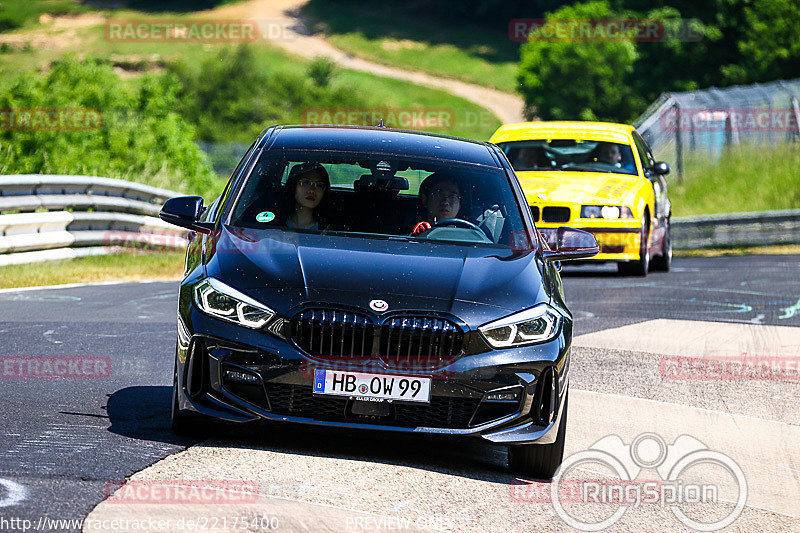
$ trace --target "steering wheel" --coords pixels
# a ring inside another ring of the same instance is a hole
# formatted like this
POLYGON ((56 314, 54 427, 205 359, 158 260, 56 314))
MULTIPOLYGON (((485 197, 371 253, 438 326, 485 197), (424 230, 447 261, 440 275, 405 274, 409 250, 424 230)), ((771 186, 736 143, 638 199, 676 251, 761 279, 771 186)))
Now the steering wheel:
POLYGON ((490 242, 493 242, 493 236, 484 228, 482 228, 475 224, 467 220, 456 218, 449 218, 440 220, 432 224, 432 229, 440 227, 452 226, 475 230, 486 236, 490 242))
POLYGON ((436 227, 453 226, 477 230, 482 232, 481 228, 475 224, 469 221, 463 219, 455 218, 448 218, 446 219, 439 220, 432 225, 432 227, 436 227))

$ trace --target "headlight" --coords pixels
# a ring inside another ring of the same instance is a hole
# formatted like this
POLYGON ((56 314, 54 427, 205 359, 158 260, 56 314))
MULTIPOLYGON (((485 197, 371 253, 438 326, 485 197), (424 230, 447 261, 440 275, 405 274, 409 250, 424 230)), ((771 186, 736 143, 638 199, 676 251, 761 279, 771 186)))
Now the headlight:
POLYGON ((586 218, 590 219, 597 218, 612 220, 623 218, 624 219, 630 219, 634 218, 631 208, 626 206, 610 206, 588 205, 583 205, 581 208, 581 218, 586 218))
POLYGON ((207 278, 196 285, 194 292, 194 301, 201 310, 211 316, 250 328, 257 329, 265 325, 276 314, 273 310, 248 296, 214 278, 207 278))
POLYGON ((560 330, 563 318, 556 310, 546 304, 542 304, 479 327, 478 330, 490 345, 495 348, 505 348, 546 342, 556 337, 560 330))

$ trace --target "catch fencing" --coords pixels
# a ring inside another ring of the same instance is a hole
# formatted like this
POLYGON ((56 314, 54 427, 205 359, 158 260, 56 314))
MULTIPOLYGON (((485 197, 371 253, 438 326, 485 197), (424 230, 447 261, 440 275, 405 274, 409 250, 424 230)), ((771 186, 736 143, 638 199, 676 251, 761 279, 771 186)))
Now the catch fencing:
POLYGON ((800 78, 746 86, 735 86, 722 89, 714 88, 689 92, 663 93, 633 124, 650 145, 658 159, 666 160, 674 165, 679 180, 683 176, 687 157, 704 157, 712 160, 718 158, 725 147, 740 144, 795 142, 800 139, 800 78))

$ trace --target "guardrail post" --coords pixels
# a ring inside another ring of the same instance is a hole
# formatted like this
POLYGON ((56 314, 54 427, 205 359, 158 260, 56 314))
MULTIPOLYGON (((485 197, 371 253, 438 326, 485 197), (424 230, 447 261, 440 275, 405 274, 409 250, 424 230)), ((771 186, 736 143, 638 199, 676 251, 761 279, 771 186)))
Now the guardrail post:
POLYGON ((678 183, 682 183, 684 174, 683 155, 683 149, 681 131, 681 110, 680 105, 676 102, 674 105, 676 111, 676 166, 678 179, 678 183))

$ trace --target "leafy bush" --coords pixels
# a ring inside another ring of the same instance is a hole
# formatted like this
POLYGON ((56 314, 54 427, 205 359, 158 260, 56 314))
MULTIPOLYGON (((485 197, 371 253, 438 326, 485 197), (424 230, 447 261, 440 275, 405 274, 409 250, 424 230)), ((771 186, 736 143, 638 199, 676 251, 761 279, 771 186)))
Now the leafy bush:
POLYGON ((178 110, 188 120, 196 125, 199 139, 212 142, 238 142, 250 144, 265 127, 277 123, 302 123, 304 110, 315 108, 334 108, 363 107, 367 105, 366 95, 349 87, 340 86, 332 82, 333 69, 314 61, 309 68, 309 76, 284 70, 270 71, 259 63, 252 46, 242 45, 235 48, 224 48, 198 66, 181 61, 171 65, 169 69, 179 77, 182 87, 178 110))
POLYGON ((327 87, 330 83, 335 67, 334 63, 329 59, 325 57, 318 57, 309 64, 307 71, 308 75, 318 87, 327 87))
POLYGON ((53 63, 46 75, 25 72, 12 76, 0 73, 0 110, 39 112, 44 110, 88 109, 87 116, 98 113, 102 120, 87 121, 85 129, 66 131, 62 126, 37 126, 23 127, 7 114, 4 128, 0 128, 0 173, 47 173, 80 174, 120 178, 186 192, 208 195, 220 188, 206 157, 194 142, 194 129, 175 110, 180 87, 176 77, 171 75, 149 75, 141 77, 134 83, 124 83, 106 62, 96 59, 81 59, 71 56, 53 63))

